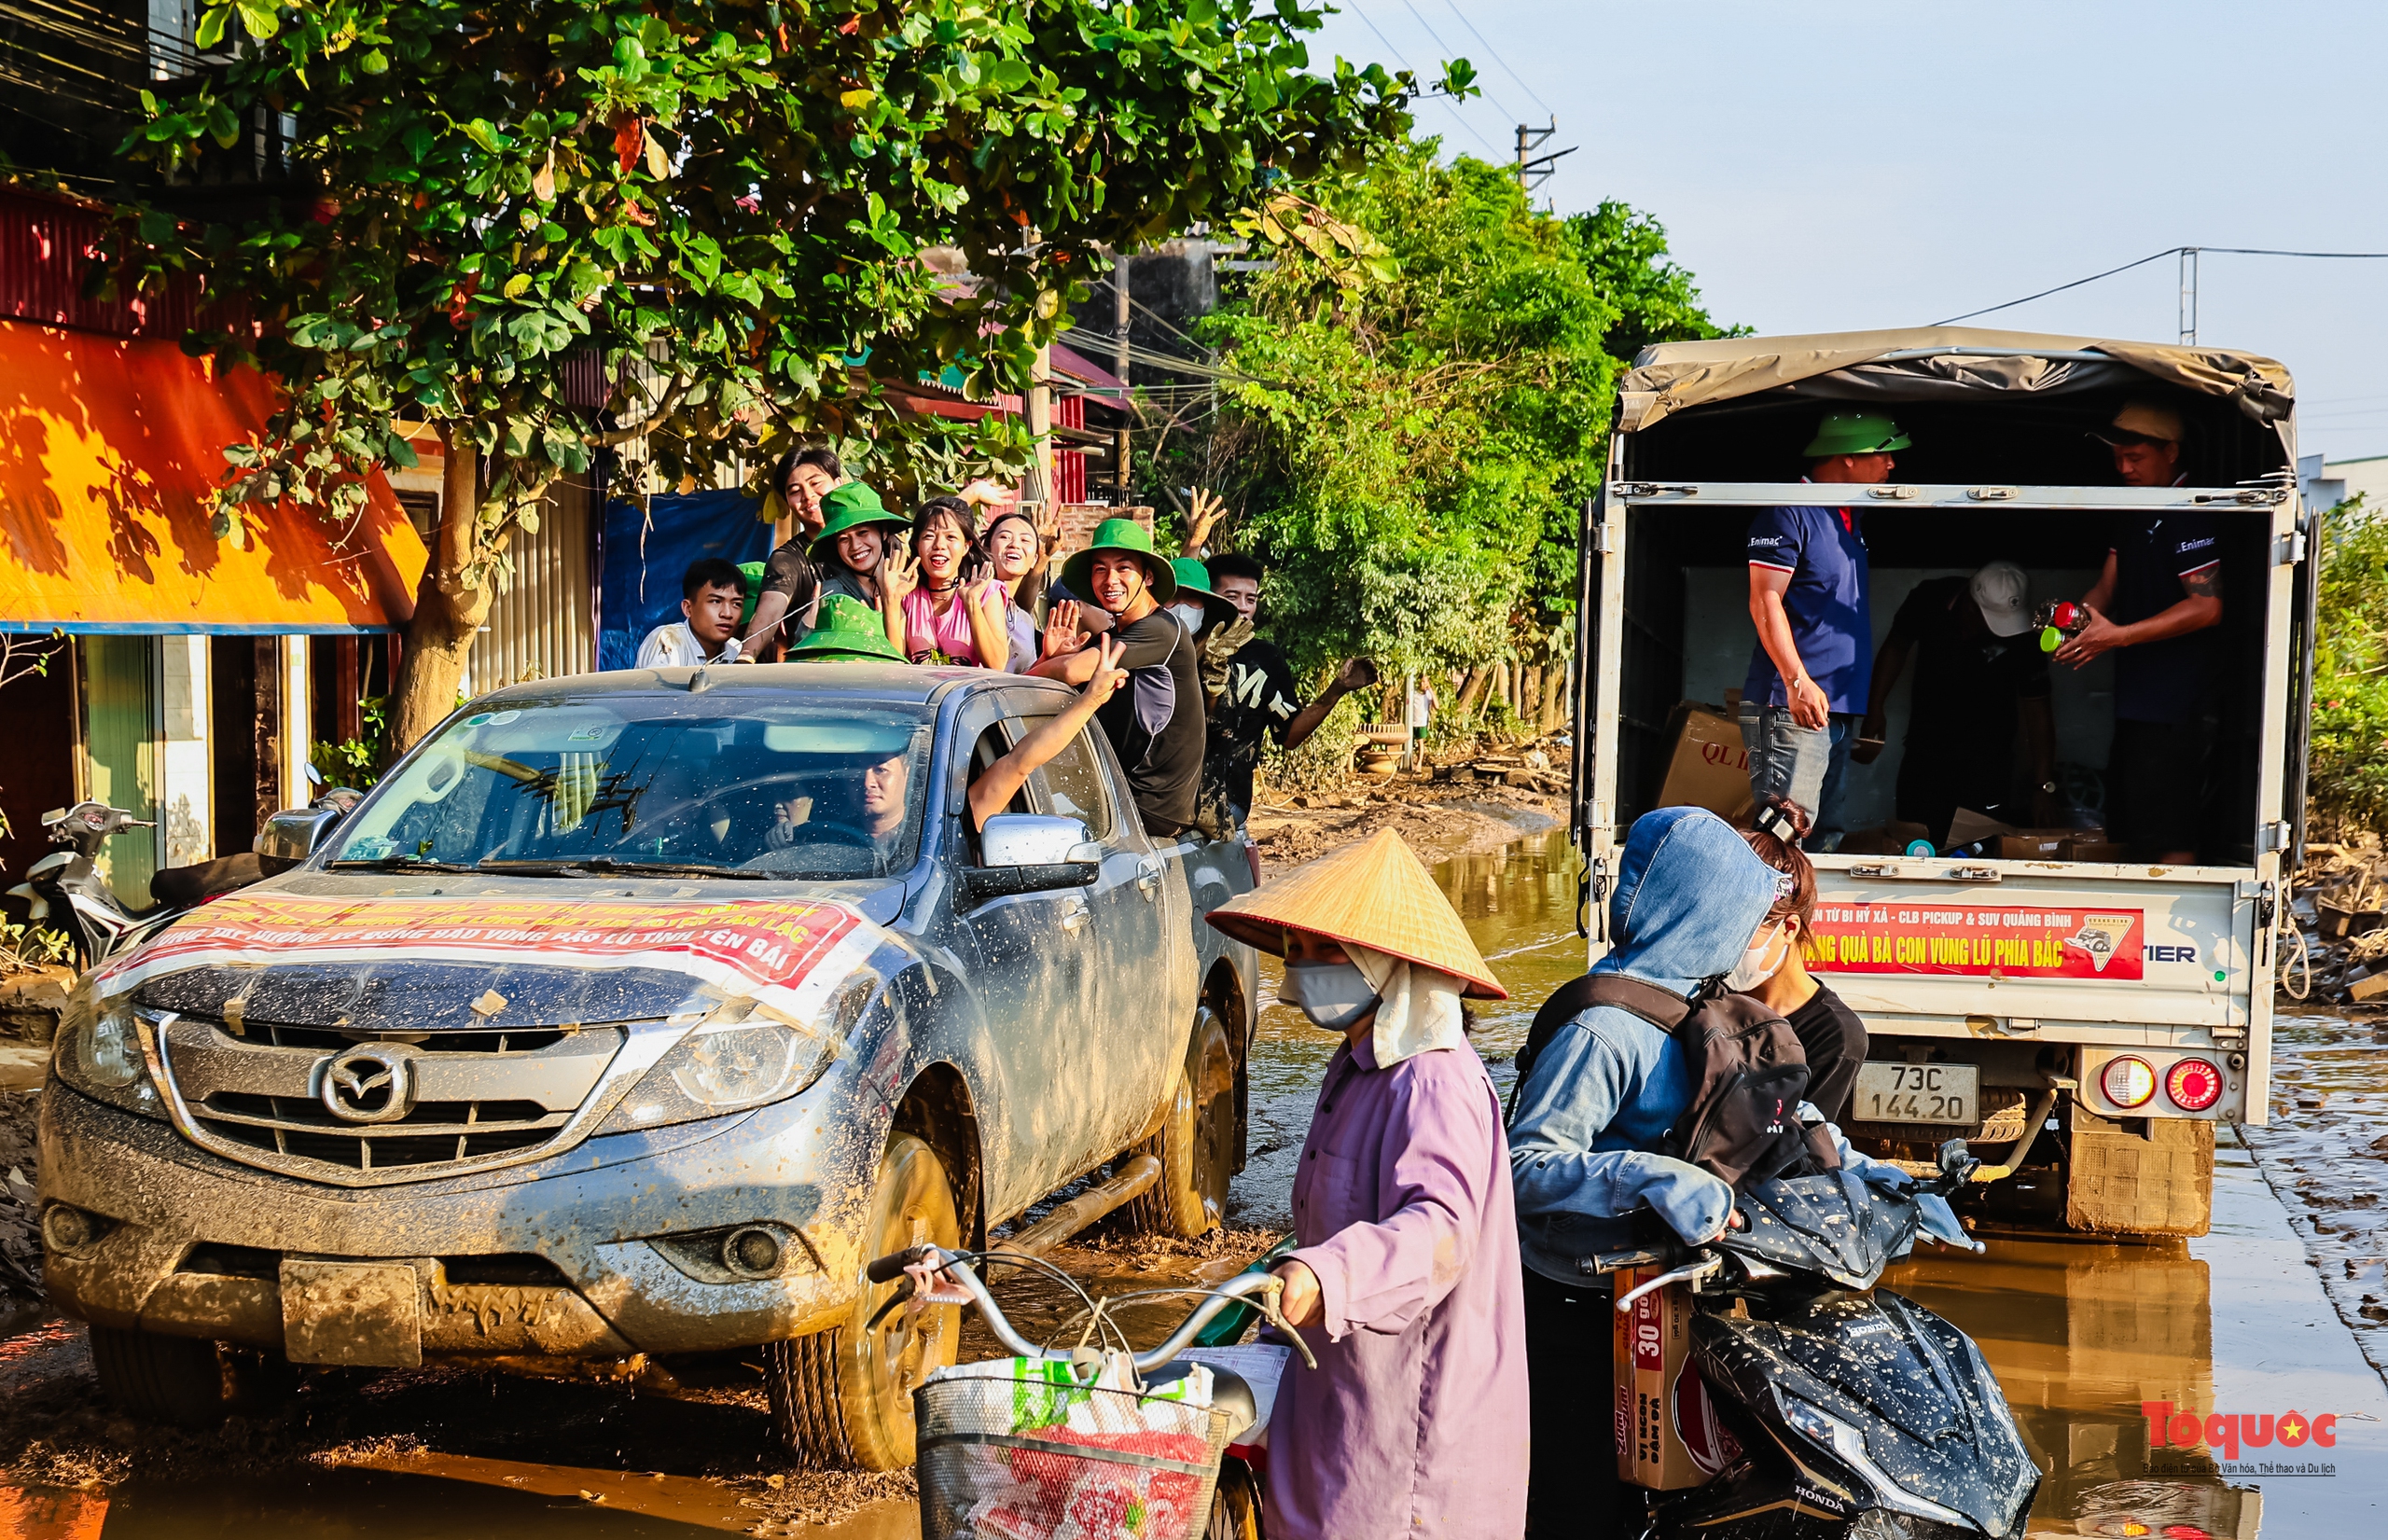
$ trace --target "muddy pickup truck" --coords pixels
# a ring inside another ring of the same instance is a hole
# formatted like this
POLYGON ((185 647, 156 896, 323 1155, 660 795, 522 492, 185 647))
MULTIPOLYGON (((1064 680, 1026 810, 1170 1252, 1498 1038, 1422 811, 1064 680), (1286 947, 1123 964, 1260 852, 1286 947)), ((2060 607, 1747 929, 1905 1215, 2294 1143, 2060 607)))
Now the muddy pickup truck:
POLYGON ((274 828, 307 854, 296 870, 204 907, 79 984, 59 1038, 40 1127, 42 1225, 52 1299, 89 1324, 103 1387, 132 1414, 202 1422, 303 1365, 465 1365, 664 1384, 761 1359, 776 1431, 800 1459, 872 1469, 912 1460, 911 1385, 956 1351, 955 1311, 880 1311, 891 1290, 863 1281, 865 1261, 917 1242, 964 1243, 1086 1177, 1047 1233, 1115 1209, 1138 1227, 1192 1236, 1214 1227, 1242 1152, 1256 957, 1201 920, 1257 877, 1250 845, 1148 839, 1105 740, 1086 731, 979 831, 969 826, 968 781, 1071 697, 1059 684, 976 671, 820 663, 609 673, 508 687, 459 711, 349 812, 279 814, 274 828))

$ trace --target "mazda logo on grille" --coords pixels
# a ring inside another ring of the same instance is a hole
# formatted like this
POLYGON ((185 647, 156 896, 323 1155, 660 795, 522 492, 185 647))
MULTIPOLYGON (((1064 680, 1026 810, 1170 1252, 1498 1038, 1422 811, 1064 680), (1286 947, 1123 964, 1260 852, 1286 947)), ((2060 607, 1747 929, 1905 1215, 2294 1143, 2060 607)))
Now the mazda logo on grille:
POLYGON ((349 1048, 325 1061, 320 1093, 323 1103, 335 1117, 350 1122, 369 1124, 392 1121, 404 1117, 411 1108, 413 1097, 408 1049, 395 1046, 369 1044, 349 1048))

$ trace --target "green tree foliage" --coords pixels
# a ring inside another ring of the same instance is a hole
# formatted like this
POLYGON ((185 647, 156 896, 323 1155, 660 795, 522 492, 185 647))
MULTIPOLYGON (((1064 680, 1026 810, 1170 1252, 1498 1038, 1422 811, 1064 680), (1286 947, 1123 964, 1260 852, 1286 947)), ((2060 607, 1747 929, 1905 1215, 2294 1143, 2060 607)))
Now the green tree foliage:
POLYGON ((1281 194, 1243 225, 1277 264, 1201 327, 1240 379, 1223 385, 1219 417, 1207 439, 1181 442, 1157 473, 1217 479, 1242 512, 1228 539, 1271 564, 1266 591, 1277 633, 1301 667, 1363 650, 1393 671, 1465 666, 1510 655, 1541 661, 1562 646, 1574 602, 1577 511, 1603 471, 1619 347, 1649 339, 1718 335, 1655 223, 1616 203, 1568 220, 1534 211, 1510 171, 1465 158, 1442 164, 1432 140, 1383 152, 1361 174, 1281 194))
POLYGON ((1602 337, 1606 352, 1628 366, 1642 348, 1654 343, 1746 335, 1749 327, 1719 328, 1707 314, 1691 274, 1669 257, 1665 231, 1656 219, 1618 201, 1604 201, 1594 212, 1571 215, 1566 222, 1584 254, 1597 288, 1617 310, 1617 318, 1602 337))
POLYGON ((2388 832, 2388 518, 2367 507, 2359 496, 2326 514, 2316 609, 2316 648, 2309 792, 2313 810, 2326 825, 2388 832))
POLYGON ((443 715, 515 528, 530 526, 544 488, 588 466, 592 449, 642 438, 666 478, 764 463, 800 435, 872 436, 887 474, 1021 459, 1018 431, 993 418, 955 442, 945 424, 899 416, 878 385, 959 365, 973 395, 1020 390, 1100 248, 1147 242, 1240 208, 1270 175, 1311 176, 1359 161, 1373 142, 1406 131, 1409 78, 1344 64, 1313 73, 1301 37, 1320 17, 1293 0, 1194 0, 1150 7, 1099 0, 242 0, 203 6, 198 43, 231 62, 149 99, 149 122, 126 146, 184 184, 129 218, 121 256, 132 274, 190 267, 259 326, 216 327, 197 345, 278 374, 290 401, 260 441, 236 452, 218 527, 237 540, 244 506, 287 499, 344 520, 363 498, 359 474, 412 463, 407 423, 431 423, 444 437, 450 490, 393 709, 400 745, 443 715), (191 195, 268 120, 287 135, 291 178, 273 197, 191 195), (566 400, 567 358, 601 368, 609 409, 595 423, 566 400), (982 284, 955 287, 921 259, 934 246, 959 248, 982 284))

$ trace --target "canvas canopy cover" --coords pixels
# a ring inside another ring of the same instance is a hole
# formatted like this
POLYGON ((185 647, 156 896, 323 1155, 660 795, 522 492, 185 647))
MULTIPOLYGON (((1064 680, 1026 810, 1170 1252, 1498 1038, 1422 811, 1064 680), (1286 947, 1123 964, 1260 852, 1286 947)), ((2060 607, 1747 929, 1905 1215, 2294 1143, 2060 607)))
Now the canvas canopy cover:
POLYGON ((2294 383, 2285 367, 2269 357, 2226 349, 1943 326, 1797 336, 1750 337, 1657 344, 1644 349, 1618 385, 1619 432, 1636 433, 1687 409, 1805 383, 1812 394, 1856 400, 1905 401, 1954 398, 1984 392, 2058 393, 2126 385, 2133 376, 2232 401, 2249 419, 2285 430, 2294 407, 2294 383))

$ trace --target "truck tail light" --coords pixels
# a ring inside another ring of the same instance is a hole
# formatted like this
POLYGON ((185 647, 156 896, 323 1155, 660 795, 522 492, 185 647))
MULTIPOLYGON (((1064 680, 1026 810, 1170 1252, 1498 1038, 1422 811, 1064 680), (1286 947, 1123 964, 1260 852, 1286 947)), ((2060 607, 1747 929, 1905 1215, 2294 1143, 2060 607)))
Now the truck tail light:
POLYGON ((2156 1088, 2156 1075, 2150 1065, 2143 1059, 2126 1055, 2112 1060, 2103 1070, 2101 1079, 2102 1090, 2110 1103, 2120 1108, 2135 1108, 2152 1100, 2156 1088))
POLYGON ((2214 1064, 2202 1058, 2186 1058, 2175 1063, 2165 1075, 2164 1089, 2173 1104, 2185 1111, 2201 1112, 2211 1108, 2220 1098, 2224 1086, 2223 1076, 2214 1064))

